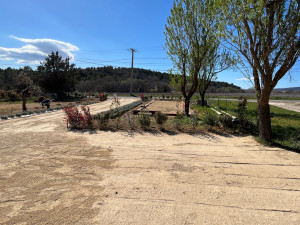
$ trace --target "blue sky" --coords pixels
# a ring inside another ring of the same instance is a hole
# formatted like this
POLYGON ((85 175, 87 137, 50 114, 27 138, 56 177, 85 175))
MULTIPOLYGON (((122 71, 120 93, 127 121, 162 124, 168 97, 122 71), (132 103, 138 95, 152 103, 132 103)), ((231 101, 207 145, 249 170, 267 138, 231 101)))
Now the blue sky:
MULTIPOLYGON (((72 57, 77 67, 95 67, 109 65, 116 67, 131 67, 131 52, 127 50, 132 47, 138 50, 135 55, 135 67, 165 72, 173 66, 163 48, 165 42, 164 27, 172 5, 172 0, 70 0, 52 1, 30 0, 10 0, 1 2, 1 11, 0 18, 1 22, 0 41, 0 68, 10 67, 18 68, 28 65, 34 69, 41 62, 49 52, 59 50, 62 55, 72 57)), ((218 75, 218 80, 233 83, 245 89, 253 86, 243 79, 241 72, 226 71, 218 75)), ((276 85, 279 88, 300 86, 300 61, 292 69, 293 82, 286 76, 276 85)))

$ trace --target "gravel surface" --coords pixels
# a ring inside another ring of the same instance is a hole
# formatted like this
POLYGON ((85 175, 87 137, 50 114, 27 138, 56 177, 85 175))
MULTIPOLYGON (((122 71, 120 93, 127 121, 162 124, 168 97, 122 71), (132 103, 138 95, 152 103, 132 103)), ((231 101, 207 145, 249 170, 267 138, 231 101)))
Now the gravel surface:
MULTIPOLYGON (((120 132, 98 131, 67 131, 63 111, 0 122, 0 224, 219 224, 300 224, 300 155, 283 149, 260 146, 251 136, 218 135, 205 133, 199 135, 155 133, 156 134, 144 133, 131 134, 120 132)), ((111 101, 107 101, 91 106, 91 111, 94 113, 109 109, 111 101)), ((134 100, 121 98, 121 104, 127 104, 134 100)))

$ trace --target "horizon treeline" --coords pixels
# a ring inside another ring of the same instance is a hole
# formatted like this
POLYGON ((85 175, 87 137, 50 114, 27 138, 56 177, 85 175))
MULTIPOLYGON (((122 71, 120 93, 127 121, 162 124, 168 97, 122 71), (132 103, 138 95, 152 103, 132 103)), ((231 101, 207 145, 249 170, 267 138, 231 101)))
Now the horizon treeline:
MULTIPOLYGON (((102 67, 74 68, 75 72, 75 90, 79 92, 109 92, 128 93, 130 90, 131 74, 130 76, 131 68, 119 67, 106 66, 102 67)), ((148 70, 148 69, 135 68, 133 76, 133 93, 167 93, 172 91, 170 84, 171 79, 168 73, 164 73, 157 71, 148 70)), ((28 66, 17 69, 12 68, 0 69, 0 89, 7 91, 13 90, 20 92, 20 87, 18 79, 18 75, 22 72, 26 74, 31 79, 35 85, 40 85, 43 79, 43 75, 38 70, 34 70, 28 66)), ((243 89, 233 84, 230 84, 226 82, 213 81, 208 89, 208 93, 236 93, 243 92, 243 89)))

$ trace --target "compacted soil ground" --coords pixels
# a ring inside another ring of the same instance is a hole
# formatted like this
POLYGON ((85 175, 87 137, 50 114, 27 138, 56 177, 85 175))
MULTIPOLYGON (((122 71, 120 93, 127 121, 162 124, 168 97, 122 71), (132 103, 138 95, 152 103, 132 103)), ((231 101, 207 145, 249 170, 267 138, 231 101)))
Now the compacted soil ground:
POLYGON ((271 100, 270 103, 272 105, 286 109, 297 112, 300 112, 300 100, 271 100))
MULTIPOLYGON (((0 116, 3 116, 14 115, 18 113, 22 113, 22 103, 21 101, 18 103, 3 103, 3 101, 0 105, 0 116)), ((58 108, 59 107, 66 107, 76 105, 80 105, 84 103, 88 103, 97 101, 99 99, 83 99, 83 100, 68 102, 58 102, 60 101, 52 102, 50 103, 50 107, 54 109, 58 108)), ((32 102, 34 103, 26 103, 27 111, 35 112, 36 111, 46 110, 47 108, 46 106, 42 107, 40 103, 32 102)))
POLYGON ((183 102, 175 101, 163 101, 155 100, 154 102, 150 104, 147 108, 147 110, 152 111, 159 111, 163 113, 170 114, 174 114, 175 116, 177 112, 181 112, 184 111, 184 104, 183 102))
MULTIPOLYGON (((262 146, 255 142, 251 136, 218 135, 206 133, 197 135, 156 133, 134 133, 99 131, 68 131, 63 120, 65 114, 61 111, 41 115, 4 121, 0 121, 0 224, 296 224, 300 224, 300 155, 281 149, 262 146)), ((96 113, 108 109, 111 101, 91 105, 91 112, 96 113)), ((131 103, 132 99, 121 99, 121 104, 131 103)))

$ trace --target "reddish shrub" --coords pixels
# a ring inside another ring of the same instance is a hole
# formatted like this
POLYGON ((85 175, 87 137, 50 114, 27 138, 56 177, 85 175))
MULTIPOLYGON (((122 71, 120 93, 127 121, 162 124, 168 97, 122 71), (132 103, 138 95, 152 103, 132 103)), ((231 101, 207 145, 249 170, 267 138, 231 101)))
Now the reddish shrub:
POLYGON ((102 101, 103 101, 107 100, 107 94, 104 92, 100 92, 102 93, 98 93, 99 100, 102 101))
POLYGON ((144 100, 144 94, 142 93, 140 93, 140 99, 143 100, 144 100))
POLYGON ((64 110, 67 116, 66 120, 67 122, 67 126, 74 129, 84 129, 91 128, 92 124, 92 116, 91 116, 89 107, 85 106, 81 106, 81 111, 79 111, 77 107, 65 107, 64 110))

